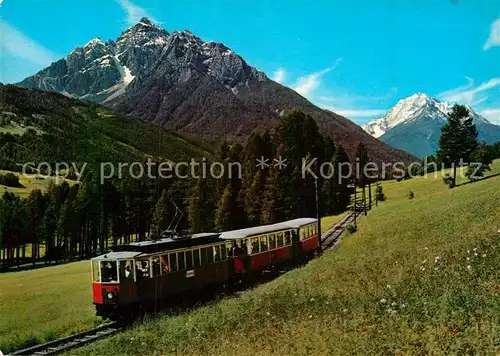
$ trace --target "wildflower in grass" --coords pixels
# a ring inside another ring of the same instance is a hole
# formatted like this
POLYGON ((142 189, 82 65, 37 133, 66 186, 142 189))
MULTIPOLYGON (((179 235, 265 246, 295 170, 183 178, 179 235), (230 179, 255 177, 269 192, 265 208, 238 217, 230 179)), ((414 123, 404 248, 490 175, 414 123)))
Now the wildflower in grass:
POLYGON ((313 317, 313 315, 309 315, 309 319, 312 319, 313 317))
POLYGON ((310 302, 314 302, 314 300, 316 299, 312 298, 311 297, 310 302))
POLYGON ((468 265, 467 268, 470 272, 472 270, 472 266, 470 265, 468 265))
POLYGON ((439 263, 440 259, 439 255, 438 257, 437 255, 435 258, 435 262, 434 260, 435 263, 439 263))
POLYGON ((473 251, 476 252, 477 250, 477 248, 474 248, 473 251))
POLYGON ((407 305, 403 303, 402 305, 401 303, 401 307, 403 310, 406 306, 407 305))
POLYGON ((391 305, 392 306, 394 307, 398 304, 396 302, 392 302, 391 305))
POLYGON ((473 256, 476 256, 477 258, 478 254, 477 252, 473 254, 475 255, 473 256))
POLYGON ((483 253, 482 258, 484 258, 488 255, 484 254, 483 253))
POLYGON ((381 304, 384 304, 388 301, 384 298, 382 298, 380 301, 381 304))
POLYGON ((348 309, 343 309, 343 313, 347 313, 348 311, 348 309))
POLYGON ((266 315, 269 316, 270 314, 270 312, 266 312, 266 315))
POLYGON ((467 257, 466 260, 469 261, 470 261, 470 257, 467 257))
POLYGON ((386 286, 386 288, 391 289, 391 287, 388 283, 386 286))

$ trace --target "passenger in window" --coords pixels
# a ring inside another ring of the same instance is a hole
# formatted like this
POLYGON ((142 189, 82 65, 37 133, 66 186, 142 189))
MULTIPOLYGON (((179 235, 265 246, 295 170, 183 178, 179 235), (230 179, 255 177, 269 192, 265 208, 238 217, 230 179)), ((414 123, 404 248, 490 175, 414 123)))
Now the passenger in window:
POLYGON ((241 241, 240 246, 241 254, 243 255, 247 255, 247 251, 248 253, 245 242, 243 241, 241 241))
POLYGON ((125 276, 127 279, 131 278, 131 269, 130 265, 127 265, 125 268, 125 276))
POLYGON ((161 261, 163 273, 169 273, 169 268, 167 255, 161 257, 161 261))

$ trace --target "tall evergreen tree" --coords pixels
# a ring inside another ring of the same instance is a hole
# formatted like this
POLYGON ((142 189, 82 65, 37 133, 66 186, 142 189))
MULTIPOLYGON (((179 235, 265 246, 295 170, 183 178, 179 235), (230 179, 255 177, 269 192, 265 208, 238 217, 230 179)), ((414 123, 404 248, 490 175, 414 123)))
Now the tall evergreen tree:
POLYGON ((477 139, 478 133, 474 124, 473 119, 466 106, 461 105, 455 105, 448 117, 448 121, 441 129, 441 135, 439 141, 438 159, 452 166, 453 170, 451 185, 453 188, 456 184, 456 175, 457 167, 461 159, 466 162, 470 162, 471 155, 477 147, 478 143, 477 139))

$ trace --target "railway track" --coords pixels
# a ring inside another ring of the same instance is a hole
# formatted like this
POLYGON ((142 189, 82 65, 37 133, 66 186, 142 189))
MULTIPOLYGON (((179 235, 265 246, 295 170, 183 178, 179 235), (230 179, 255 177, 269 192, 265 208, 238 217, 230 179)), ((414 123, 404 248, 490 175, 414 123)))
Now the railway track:
POLYGON ((340 237, 347 227, 349 225, 354 222, 355 217, 359 216, 361 213, 360 211, 356 211, 351 213, 344 218, 332 228, 323 235, 322 240, 322 250, 325 251, 329 249, 334 248, 340 240, 340 237))
POLYGON ((35 355, 39 356, 44 355, 53 355, 68 351, 68 350, 82 346, 100 339, 114 334, 122 330, 125 327, 115 322, 101 325, 94 329, 69 336, 42 344, 37 345, 32 347, 16 351, 9 355, 35 355))

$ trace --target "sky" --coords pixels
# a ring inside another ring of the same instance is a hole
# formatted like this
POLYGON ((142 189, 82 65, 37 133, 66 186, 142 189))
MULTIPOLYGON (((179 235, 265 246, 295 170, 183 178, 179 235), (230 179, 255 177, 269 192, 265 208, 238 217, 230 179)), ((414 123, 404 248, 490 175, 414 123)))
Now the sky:
POLYGON ((168 31, 188 29, 202 39, 222 42, 239 54, 250 64, 265 72, 271 78, 295 90, 317 105, 345 116, 360 124, 383 115, 401 99, 419 92, 444 100, 470 105, 494 123, 500 124, 500 2, 496 0, 315 0, 210 0, 9 0, 0 0, 0 82, 15 83, 36 72, 94 38, 116 39, 122 31, 138 22, 145 15, 168 31))

